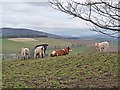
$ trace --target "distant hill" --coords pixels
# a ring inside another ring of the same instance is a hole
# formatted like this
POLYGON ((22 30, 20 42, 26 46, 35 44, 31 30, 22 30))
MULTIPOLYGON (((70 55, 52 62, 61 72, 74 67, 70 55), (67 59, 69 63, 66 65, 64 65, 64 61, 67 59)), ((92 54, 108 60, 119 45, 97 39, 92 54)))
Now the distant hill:
POLYGON ((21 37, 45 37, 58 38, 66 38, 61 36, 60 36, 48 33, 40 31, 35 31, 30 29, 18 28, 0 28, 0 31, 2 31, 2 37, 5 38, 13 38, 18 37, 16 38, 21 37))
POLYGON ((84 36, 78 36, 75 38, 83 39, 87 38, 88 39, 101 40, 105 41, 104 40, 110 41, 108 40, 117 40, 117 38, 115 38, 102 34, 95 34, 97 35, 84 36))

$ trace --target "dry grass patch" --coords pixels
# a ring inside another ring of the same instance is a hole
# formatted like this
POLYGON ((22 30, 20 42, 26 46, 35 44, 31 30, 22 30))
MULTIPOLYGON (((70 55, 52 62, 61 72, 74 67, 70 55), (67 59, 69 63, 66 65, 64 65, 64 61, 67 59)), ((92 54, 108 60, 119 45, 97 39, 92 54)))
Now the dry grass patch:
POLYGON ((36 39, 32 38, 9 38, 8 40, 19 42, 27 42, 34 41, 38 41, 36 39))

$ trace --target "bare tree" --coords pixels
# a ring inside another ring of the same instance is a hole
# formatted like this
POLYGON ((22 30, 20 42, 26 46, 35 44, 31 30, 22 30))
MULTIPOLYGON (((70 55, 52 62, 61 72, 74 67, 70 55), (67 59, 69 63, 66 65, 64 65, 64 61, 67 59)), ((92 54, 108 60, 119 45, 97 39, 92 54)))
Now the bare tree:
POLYGON ((54 8, 70 15, 74 18, 75 17, 77 17, 88 22, 90 22, 93 27, 92 26, 91 30, 102 33, 103 34, 105 34, 111 37, 119 37, 118 35, 120 32, 120 1, 116 0, 112 1, 114 0, 85 0, 87 1, 83 0, 86 2, 78 2, 81 0, 50 0, 50 5, 54 8))

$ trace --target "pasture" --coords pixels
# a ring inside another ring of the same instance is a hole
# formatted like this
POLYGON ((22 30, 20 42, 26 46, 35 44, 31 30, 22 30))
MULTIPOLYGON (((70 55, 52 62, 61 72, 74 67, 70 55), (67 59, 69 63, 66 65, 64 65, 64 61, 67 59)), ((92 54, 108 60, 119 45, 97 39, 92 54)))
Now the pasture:
POLYGON ((2 42, 2 47, 3 45, 2 49, 2 53, 5 54, 5 58, 6 56, 5 60, 8 59, 14 59, 11 57, 6 55, 10 54, 12 56, 13 54, 13 57, 15 53, 16 57, 20 57, 21 48, 24 47, 28 47, 30 49, 31 57, 33 57, 33 53, 34 47, 38 44, 46 43, 50 45, 48 47, 46 53, 49 54, 54 50, 57 49, 61 49, 65 47, 69 47, 68 46, 72 47, 73 51, 72 54, 76 54, 76 52, 81 53, 85 51, 86 50, 86 46, 84 45, 76 46, 76 43, 74 43, 64 40, 60 39, 46 38, 34 38, 36 39, 32 41, 28 40, 30 41, 18 41, 20 40, 16 41, 11 39, 3 39, 2 42), (75 44, 74 45, 74 46, 71 45, 75 44))
MULTIPOLYGON (((31 53, 31 57, 33 57, 33 53, 34 47, 38 44, 46 43, 49 44, 48 49, 47 47, 47 52, 45 53, 50 54, 53 50, 57 49, 61 49, 68 46, 72 48, 73 50, 74 51, 70 54, 76 55, 75 54, 87 52, 92 51, 92 52, 95 51, 93 45, 94 47, 94 43, 97 42, 98 42, 98 40, 90 39, 79 39, 75 40, 69 39, 62 39, 46 38, 31 38, 31 41, 30 38, 26 39, 27 38, 23 39, 25 38, 17 39, 19 38, 14 39, 16 38, 13 39, 9 38, 10 39, 5 38, 7 39, 1 39, 0 47, 1 45, 2 47, 0 51, 3 51, 1 52, 0 53, 2 53, 6 55, 5 57, 6 57, 5 60, 7 59, 11 59, 11 57, 7 56, 7 54, 11 55, 12 56, 20 57, 20 52, 22 47, 27 47, 29 48, 31 53)), ((111 40, 110 43, 110 47, 109 51, 112 52, 114 51, 115 53, 118 49, 118 41, 116 40, 111 40)))
POLYGON ((117 88, 118 86, 118 62, 119 54, 115 52, 118 48, 117 43, 117 41, 111 41, 110 45, 110 50, 107 52, 97 52, 93 46, 95 41, 96 40, 75 40, 63 39, 43 38, 35 38, 35 40, 31 41, 19 41, 19 42, 8 39, 3 39, 1 45, 2 43, 2 53, 9 54, 17 54, 17 56, 20 56, 20 51, 21 47, 26 47, 30 48, 31 52, 32 53, 33 53, 33 49, 35 45, 45 43, 49 44, 49 46, 46 52, 48 54, 49 54, 55 49, 63 48, 64 47, 69 46, 72 48, 72 52, 69 55, 56 57, 48 57, 48 56, 42 59, 38 59, 22 60, 14 60, 14 58, 6 57, 2 62, 2 87, 5 88, 117 88))
POLYGON ((65 56, 57 57, 46 58, 33 60, 4 60, 3 63, 2 71, 3 73, 2 78, 3 84, 3 88, 117 88, 118 86, 118 54, 114 53, 101 53, 95 52, 97 53, 91 53, 74 55, 74 56, 69 55, 65 56))

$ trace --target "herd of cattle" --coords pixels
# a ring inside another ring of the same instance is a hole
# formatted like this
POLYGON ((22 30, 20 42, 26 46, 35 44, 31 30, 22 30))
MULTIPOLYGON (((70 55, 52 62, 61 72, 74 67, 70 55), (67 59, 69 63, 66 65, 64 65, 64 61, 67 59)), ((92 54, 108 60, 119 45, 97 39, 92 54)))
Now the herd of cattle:
MULTIPOLYGON (((40 58, 44 58, 45 56, 45 52, 48 46, 48 44, 41 44, 36 46, 35 45, 34 52, 34 57, 35 59, 40 58)), ((73 50, 69 47, 65 47, 67 48, 52 51, 50 55, 48 56, 52 57, 65 55, 70 54, 68 53, 72 51, 73 50)), ((106 52, 106 51, 109 47, 109 43, 105 41, 106 42, 96 43, 95 42, 95 46, 97 50, 106 52)), ((25 59, 29 59, 30 52, 29 48, 21 48, 21 56, 25 61, 25 59)))

